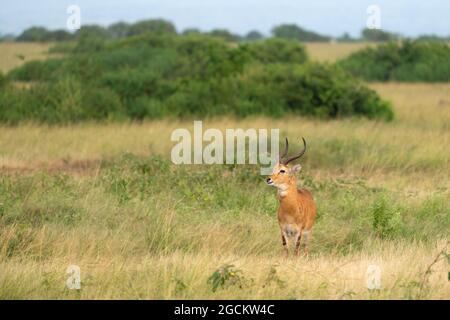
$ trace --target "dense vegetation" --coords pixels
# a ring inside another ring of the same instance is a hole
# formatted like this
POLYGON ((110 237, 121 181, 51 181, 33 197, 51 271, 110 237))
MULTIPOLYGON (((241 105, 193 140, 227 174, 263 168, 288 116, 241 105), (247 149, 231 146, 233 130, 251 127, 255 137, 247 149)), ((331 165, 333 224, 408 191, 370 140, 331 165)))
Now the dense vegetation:
MULTIPOLYGON (((106 39, 115 39, 138 35, 146 33, 168 33, 173 34, 177 33, 175 26, 171 22, 161 19, 149 19, 130 24, 125 22, 117 22, 105 27, 97 25, 85 25, 75 32, 71 33, 65 30, 48 30, 43 27, 31 27, 23 31, 20 35, 16 37, 16 41, 37 42, 62 41, 76 40, 87 34, 92 35, 106 39)), ((303 28, 294 24, 284 24, 273 27, 272 36, 276 37, 294 40, 305 41, 328 41, 332 38, 303 28)), ((221 38, 227 41, 253 41, 262 39, 265 36, 256 30, 249 31, 246 35, 242 36, 231 32, 225 29, 214 29, 208 32, 203 32, 195 28, 189 28, 180 33, 184 35, 203 34, 221 38)))
POLYGON ((23 120, 30 120, 49 123, 64 123, 92 119, 137 119, 166 117, 207 116, 226 114, 241 116, 256 114, 279 116, 287 112, 326 118, 333 118, 356 115, 372 118, 392 119, 391 107, 376 94, 336 66, 308 63, 304 47, 298 42, 275 38, 231 47, 226 41, 216 37, 192 34, 185 36, 162 34, 156 32, 113 41, 93 36, 82 36, 75 45, 59 48, 66 53, 64 58, 29 62, 9 73, 8 79, 32 83, 27 90, 6 84, 0 93, 0 122, 17 123, 23 120))
POLYGON ((436 42, 412 41, 405 41, 400 44, 393 42, 373 48, 367 48, 351 55, 339 63, 342 67, 354 75, 370 81, 399 81, 412 82, 416 81, 433 82, 443 82, 450 81, 450 47, 446 44, 436 42))
MULTIPOLYGON (((84 25, 78 30, 74 32, 69 32, 63 29, 49 30, 44 27, 35 26, 25 29, 22 33, 17 36, 10 34, 2 34, 0 30, 0 41, 37 42, 64 42, 76 40, 83 36, 89 35, 103 38, 104 39, 118 39, 148 33, 164 33, 185 35, 202 34, 220 38, 230 42, 248 42, 260 40, 267 37, 257 30, 251 30, 243 35, 234 33, 226 29, 221 28, 208 31, 202 31, 196 28, 188 28, 179 32, 175 28, 174 24, 169 21, 162 19, 148 19, 130 23, 120 21, 107 26, 95 25, 84 25)), ((271 36, 275 38, 280 38, 306 42, 327 42, 332 41, 333 37, 315 32, 304 28, 295 24, 282 24, 274 26, 271 30, 271 36)), ((358 37, 353 37, 345 31, 341 36, 335 37, 335 40, 339 42, 381 42, 394 41, 408 38, 396 33, 379 29, 373 29, 363 28, 358 37)), ((440 36, 433 34, 417 35, 416 40, 426 41, 449 42, 450 36, 440 36)))
POLYGON ((272 29, 272 34, 276 37, 294 40, 304 41, 311 42, 326 42, 331 40, 331 37, 319 34, 313 31, 307 30, 294 24, 283 24, 278 26, 277 26, 272 29))
POLYGON ((366 28, 361 31, 361 38, 366 41, 380 42, 393 41, 400 39, 401 37, 400 35, 390 32, 379 29, 372 29, 366 28))

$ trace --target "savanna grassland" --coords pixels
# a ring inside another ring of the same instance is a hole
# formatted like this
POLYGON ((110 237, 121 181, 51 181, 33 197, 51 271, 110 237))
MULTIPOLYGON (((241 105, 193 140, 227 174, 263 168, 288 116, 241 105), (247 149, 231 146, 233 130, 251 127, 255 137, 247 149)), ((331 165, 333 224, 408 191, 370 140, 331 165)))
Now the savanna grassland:
MULTIPOLYGON (((32 123, 0 127, 0 299, 170 299, 232 299, 450 299, 448 248, 450 224, 450 84, 421 84, 376 83, 369 85, 392 104, 396 118, 390 122, 353 118, 334 120, 318 120, 308 117, 291 116, 274 119, 266 117, 215 117, 204 120, 203 128, 277 128, 292 141, 291 151, 299 146, 299 137, 304 136, 310 144, 298 182, 313 192, 319 208, 308 257, 286 259, 283 254, 276 216, 275 191, 266 185, 256 166, 177 166, 170 163, 171 131, 176 128, 192 129, 192 120, 159 120, 138 122, 84 123, 52 126, 32 123), (366 289, 366 268, 374 263, 382 269, 382 289, 373 291, 366 289), (81 268, 81 290, 66 289, 67 266, 75 264, 81 268)), ((321 57, 342 55, 341 44, 321 45, 321 57)))
POLYGON ((31 61, 44 59, 50 56, 48 50, 51 46, 51 44, 45 43, 24 43, 8 42, 0 43, 1 56, 2 58, 0 61, 0 71, 6 72, 22 64, 27 61, 31 61))

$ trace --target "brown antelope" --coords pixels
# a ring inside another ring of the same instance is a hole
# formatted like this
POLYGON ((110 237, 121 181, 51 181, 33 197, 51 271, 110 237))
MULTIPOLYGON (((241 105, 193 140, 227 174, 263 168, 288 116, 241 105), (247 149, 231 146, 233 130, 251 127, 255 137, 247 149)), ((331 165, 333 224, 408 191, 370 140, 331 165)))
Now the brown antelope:
POLYGON ((286 137, 286 144, 284 154, 280 156, 278 162, 274 167, 272 174, 267 180, 267 184, 277 188, 277 198, 279 202, 278 215, 278 219, 281 232, 282 243, 287 255, 289 254, 289 241, 292 237, 295 242, 295 252, 298 257, 300 250, 300 245, 302 236, 304 237, 305 255, 308 256, 308 241, 310 240, 312 228, 316 215, 316 206, 313 198, 311 192, 303 188, 297 188, 297 182, 296 173, 301 170, 301 166, 298 164, 292 167, 288 166, 289 163, 303 156, 306 150, 306 142, 303 137, 304 148, 299 154, 286 158, 288 151, 288 140, 286 137))

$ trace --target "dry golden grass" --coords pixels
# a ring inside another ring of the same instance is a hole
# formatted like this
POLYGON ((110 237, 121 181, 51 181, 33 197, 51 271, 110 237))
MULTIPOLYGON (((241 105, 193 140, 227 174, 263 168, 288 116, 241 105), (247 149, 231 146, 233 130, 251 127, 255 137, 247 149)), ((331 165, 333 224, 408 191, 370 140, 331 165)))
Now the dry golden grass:
MULTIPOLYGON (((226 252, 211 254, 200 253, 194 254, 176 252, 166 255, 146 255, 130 257, 122 257, 115 252, 100 256, 94 254, 94 248, 82 256, 65 255, 49 261, 29 260, 25 261, 12 259, 6 262, 0 262, 0 283, 2 283, 3 295, 9 298, 52 299, 238 299, 419 299, 427 298, 440 299, 450 299, 450 290, 447 278, 448 264, 443 258, 432 267, 432 274, 428 277, 423 277, 433 258, 439 254, 439 249, 431 249, 418 245, 413 246, 409 243, 383 244, 379 243, 376 252, 360 253, 348 255, 317 255, 311 258, 285 259, 280 256, 259 256, 251 255, 241 256, 226 252), (224 261, 234 262, 242 271, 242 288, 234 286, 212 293, 210 287, 205 281, 208 275, 224 261), (62 272, 70 264, 76 262, 80 267, 84 289, 79 291, 66 289, 64 285, 68 276, 62 272), (382 272, 382 290, 371 291, 367 289, 365 276, 368 265, 378 264, 382 272), (271 268, 276 269, 276 280, 268 280, 271 268)), ((60 239, 63 244, 75 246, 74 239, 60 239)), ((441 249, 446 245, 441 241, 434 246, 441 249)))
POLYGON ((0 50, 1 54, 0 65, 0 71, 7 72, 12 69, 19 66, 25 62, 35 60, 41 60, 47 58, 49 55, 48 50, 52 44, 44 43, 27 43, 5 42, 0 42, 0 50))
POLYGON ((334 62, 337 60, 344 58, 352 53, 362 49, 369 46, 374 46, 377 44, 369 43, 306 43, 305 45, 308 53, 311 58, 318 61, 325 62, 334 62))

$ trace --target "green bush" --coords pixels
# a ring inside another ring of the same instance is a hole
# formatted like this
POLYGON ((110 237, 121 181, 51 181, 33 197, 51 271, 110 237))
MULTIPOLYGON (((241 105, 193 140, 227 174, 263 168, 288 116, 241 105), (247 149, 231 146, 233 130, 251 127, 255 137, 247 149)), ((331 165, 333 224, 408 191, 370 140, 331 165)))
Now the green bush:
POLYGON ((327 36, 319 34, 315 32, 305 29, 294 24, 283 24, 276 26, 272 29, 272 33, 275 37, 288 39, 300 41, 317 42, 325 42, 330 41, 331 38, 327 36))
POLYGON ((223 78, 235 74, 241 73, 245 65, 249 58, 245 50, 240 47, 236 48, 232 48, 223 40, 213 37, 192 35, 179 38, 176 44, 176 49, 179 55, 183 70, 185 75, 196 78, 207 79, 217 77, 223 78))
POLYGON ((276 38, 272 38, 265 41, 258 42, 252 43, 247 45, 249 51, 254 59, 262 63, 303 63, 307 61, 308 57, 305 49, 303 45, 296 41, 293 41, 276 38))
POLYGON ((61 65, 62 61, 58 59, 50 59, 43 61, 33 61, 27 62, 19 68, 14 69, 9 73, 9 77, 13 80, 24 81, 47 81, 51 79, 53 75, 58 69, 61 65))
POLYGON ((353 54, 339 62, 342 67, 354 75, 369 81, 396 81, 413 82, 417 81, 434 82, 445 82, 450 81, 450 49, 445 43, 417 41, 415 42, 405 41, 401 44, 395 43, 390 43, 373 48, 367 48, 353 54))
POLYGON ((372 213, 373 221, 372 225, 374 230, 378 236, 383 237, 393 237, 402 234, 404 231, 404 224, 402 220, 400 209, 392 204, 392 201, 384 195, 380 195, 375 201, 372 206, 372 213))
POLYGON ((390 120, 394 117, 389 103, 381 100, 377 94, 336 66, 314 63, 308 63, 301 65, 269 65, 252 73, 241 86, 244 95, 251 101, 259 101, 262 106, 280 105, 283 110, 293 112, 298 114, 316 116, 322 118, 337 118, 355 115, 390 120))
POLYGON ((217 37, 196 34, 180 36, 156 32, 117 40, 108 40, 90 35, 80 36, 77 43, 63 58, 28 63, 9 72, 8 77, 14 80, 33 81, 29 89, 10 88, 0 96, 0 121, 12 123, 28 120, 50 123, 65 123, 85 120, 120 119, 132 119, 141 120, 147 118, 209 116, 230 114, 242 117, 257 114, 272 116, 280 116, 286 113, 293 113, 324 118, 336 118, 356 115, 388 120, 394 116, 387 102, 381 100, 378 95, 337 66, 308 63, 304 47, 297 42, 280 39, 272 39, 236 46, 232 46, 224 40, 217 37))
POLYGON ((176 29, 172 23, 161 19, 154 19, 148 20, 139 21, 135 23, 128 27, 127 35, 131 36, 136 35, 148 33, 163 34, 165 33, 170 34, 176 34, 176 29))
POLYGON ((78 53, 88 53, 102 51, 105 47, 105 38, 99 35, 92 34, 88 33, 83 33, 85 34, 81 34, 77 43, 77 44, 73 50, 78 53))
POLYGON ((122 118, 123 110, 122 104, 119 96, 112 90, 108 88, 88 88, 83 91, 82 96, 82 103, 83 117, 87 119, 93 119, 97 120, 108 119, 122 118))
POLYGON ((170 116, 168 110, 165 105, 158 100, 150 98, 147 96, 140 96, 131 103, 127 110, 128 112, 128 116, 134 119, 143 120, 141 119, 147 118, 151 119, 162 118, 166 116, 170 116))
POLYGON ((6 86, 7 82, 7 79, 4 74, 0 71, 0 89, 6 86))

